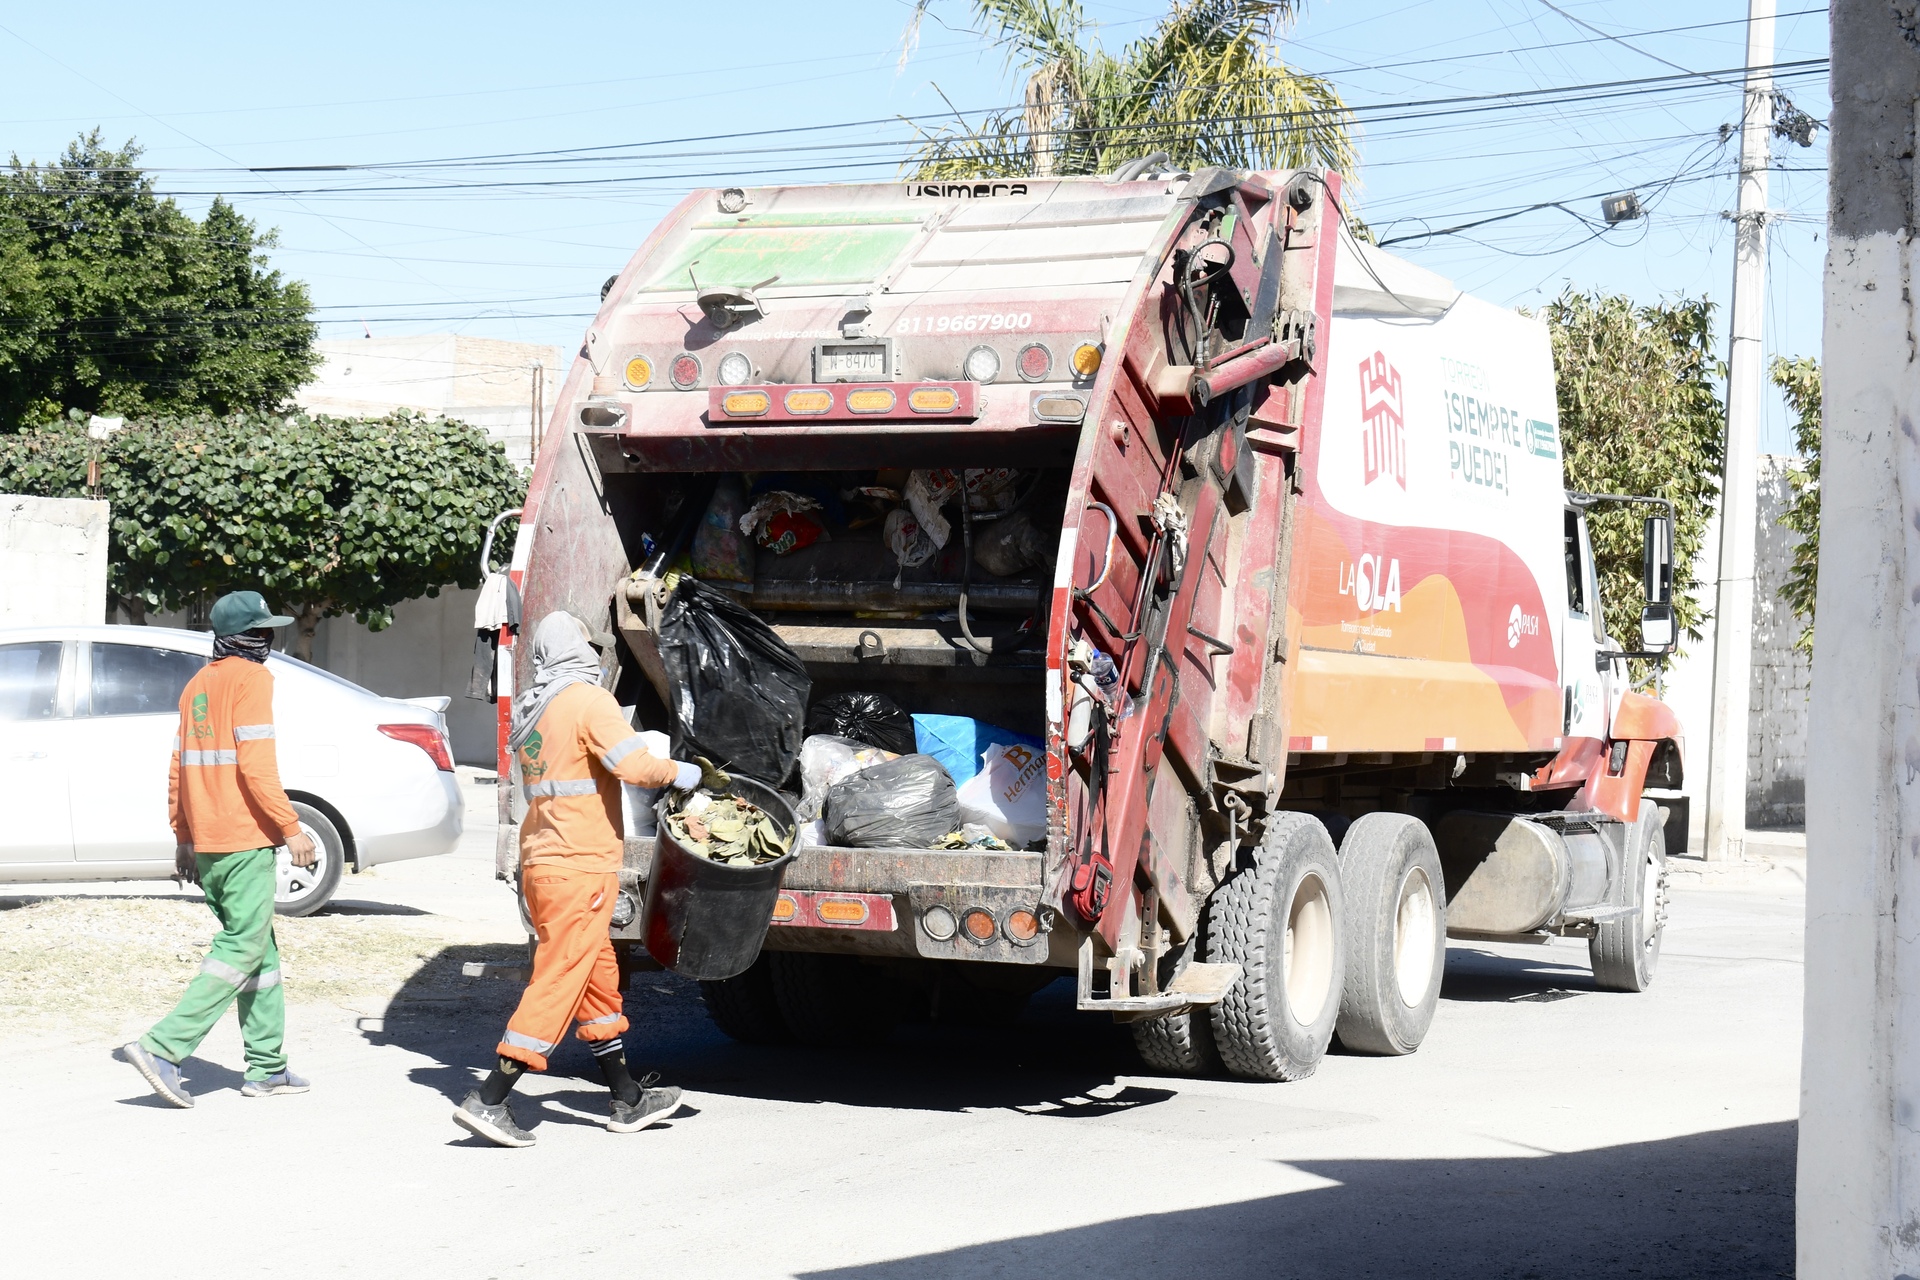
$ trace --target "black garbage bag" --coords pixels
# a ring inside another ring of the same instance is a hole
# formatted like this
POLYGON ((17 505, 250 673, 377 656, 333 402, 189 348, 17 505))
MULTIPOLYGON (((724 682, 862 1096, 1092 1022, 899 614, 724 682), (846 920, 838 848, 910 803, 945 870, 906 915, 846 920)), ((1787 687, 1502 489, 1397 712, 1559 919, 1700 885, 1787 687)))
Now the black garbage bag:
POLYGON ((812 683, 802 661, 765 623, 727 593, 690 577, 681 579, 662 613, 657 642, 671 691, 672 749, 676 760, 704 756, 730 770, 779 788, 793 771, 804 736, 804 719, 812 683))
POLYGON ((810 708, 806 721, 807 735, 826 734, 850 739, 900 755, 912 754, 918 749, 912 716, 889 697, 878 693, 852 692, 823 697, 810 708))
POLYGON ((838 846, 928 848, 958 826, 958 806, 955 787, 947 771, 932 756, 912 754, 865 769, 829 786, 825 796, 823 814, 830 843, 838 846))

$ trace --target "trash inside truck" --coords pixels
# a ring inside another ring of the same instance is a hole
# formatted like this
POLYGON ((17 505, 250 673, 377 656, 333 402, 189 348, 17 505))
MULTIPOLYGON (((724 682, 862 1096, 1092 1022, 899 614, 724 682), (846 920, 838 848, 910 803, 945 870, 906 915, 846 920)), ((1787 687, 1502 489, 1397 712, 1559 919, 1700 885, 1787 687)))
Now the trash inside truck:
MULTIPOLYGON (((1125 1020, 1154 1068, 1290 1080, 1313 1072, 1335 1034, 1350 1051, 1402 1055, 1418 1048, 1436 1011, 1447 940, 1587 939, 1598 984, 1637 992, 1653 979, 1665 916, 1669 805, 1642 793, 1681 784, 1683 736, 1670 708, 1631 687, 1629 664, 1671 651, 1671 510, 1657 499, 1567 491, 1546 328, 1353 238, 1337 172, 1177 172, 1138 164, 1109 177, 707 189, 682 200, 608 286, 548 425, 512 557, 526 618, 571 609, 609 646, 607 681, 639 729, 734 756, 720 762, 791 801, 800 825, 757 960, 701 987, 717 1025, 740 1040, 859 1041, 905 1016, 1005 1018, 1038 988, 1072 974, 1079 1008, 1125 1020), (1629 503, 1645 518, 1647 599, 1633 647, 1606 634, 1586 520, 1597 503, 1629 503)), ((616 942, 640 946, 657 796, 631 804, 616 942)), ((502 875, 512 875, 515 778, 502 751, 502 875)), ((502 720, 526 655, 502 632, 498 687, 502 720)))

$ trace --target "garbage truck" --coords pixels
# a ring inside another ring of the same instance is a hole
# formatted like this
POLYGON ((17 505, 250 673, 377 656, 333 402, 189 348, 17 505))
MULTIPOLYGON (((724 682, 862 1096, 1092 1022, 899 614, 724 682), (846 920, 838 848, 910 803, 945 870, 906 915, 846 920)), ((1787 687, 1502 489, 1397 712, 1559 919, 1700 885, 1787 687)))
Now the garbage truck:
MULTIPOLYGON (((610 645, 607 680, 640 729, 672 732, 675 713, 648 642, 658 576, 718 487, 786 475, 869 504, 760 554, 725 586, 804 662, 813 696, 881 694, 911 713, 972 717, 1034 743, 1019 775, 1040 815, 1029 840, 935 848, 840 846, 814 832, 789 865, 759 959, 742 975, 701 984, 715 1023, 739 1040, 858 1041, 908 1012, 1002 1018, 1043 986, 1072 975, 1078 1008, 1124 1021, 1155 1069, 1289 1080, 1312 1073, 1336 1033, 1349 1051, 1393 1055, 1416 1050, 1435 1015, 1448 943, 1586 939, 1599 987, 1639 992, 1653 979, 1666 915, 1667 806, 1644 793, 1681 784, 1684 737, 1671 709, 1632 683, 1673 648, 1671 507, 1654 497, 1573 493, 1565 481, 1547 329, 1355 238, 1337 172, 1182 171, 1144 160, 1108 176, 713 188, 687 195, 610 281, 546 429, 510 563, 528 618, 570 609, 610 645), (1634 647, 1606 634, 1588 516, 1621 503, 1644 522, 1646 598, 1634 647), (983 545, 1012 510, 1025 517, 1025 562, 982 567, 983 545), (940 512, 897 516, 902 484, 952 495, 940 512), (998 494, 976 510, 975 477, 998 494)), ((502 876, 512 877, 516 787, 503 733, 513 687, 530 679, 525 644, 501 633, 502 876)), ((635 946, 653 840, 630 829, 614 939, 635 946)))

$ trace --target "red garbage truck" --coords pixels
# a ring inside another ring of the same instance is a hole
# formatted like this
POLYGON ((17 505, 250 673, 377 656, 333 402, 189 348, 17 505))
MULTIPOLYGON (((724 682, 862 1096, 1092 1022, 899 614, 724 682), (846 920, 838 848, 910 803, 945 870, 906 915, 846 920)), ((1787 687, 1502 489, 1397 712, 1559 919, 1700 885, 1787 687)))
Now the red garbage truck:
MULTIPOLYGON (((1637 992, 1652 980, 1665 918, 1667 807, 1642 792, 1681 783, 1683 736, 1669 708, 1630 686, 1629 663, 1671 650, 1671 509, 1657 500, 1567 490, 1546 328, 1352 237, 1336 172, 1177 172, 1143 162, 1106 177, 707 189, 682 200, 608 286, 547 427, 512 558, 527 618, 567 608, 621 642, 614 686, 642 729, 671 727, 648 652, 645 595, 669 530, 728 477, 805 476, 874 505, 808 544, 763 549, 730 589, 804 661, 814 695, 882 693, 909 712, 971 717, 1034 741, 1017 785, 1044 788, 1043 816, 1026 847, 839 847, 815 834, 790 865, 760 959, 744 975, 701 985, 717 1025, 741 1040, 871 1036, 905 1005, 1002 1013, 1069 973, 1081 1008, 1127 1021, 1153 1067, 1289 1080, 1312 1072, 1335 1034, 1353 1051, 1400 1055, 1417 1049, 1436 1011, 1447 941, 1586 937, 1599 986, 1637 992), (1634 647, 1607 636, 1586 520, 1599 503, 1642 504, 1648 596, 1634 647), (1012 508, 1024 516, 1021 562, 983 567, 981 547, 1012 508), (877 515, 916 476, 922 492, 958 494, 932 519, 877 515)), ((616 940, 633 944, 653 840, 630 834, 616 940)), ((512 762, 502 750, 502 876, 512 876, 512 762)), ((506 637, 499 666, 501 722, 527 659, 506 637)))

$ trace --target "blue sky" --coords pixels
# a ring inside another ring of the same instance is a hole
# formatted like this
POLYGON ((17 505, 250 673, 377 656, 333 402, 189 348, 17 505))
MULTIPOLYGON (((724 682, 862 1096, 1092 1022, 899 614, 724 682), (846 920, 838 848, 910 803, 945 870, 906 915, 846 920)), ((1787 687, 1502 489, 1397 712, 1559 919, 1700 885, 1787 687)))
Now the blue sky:
MULTIPOLYGON (((135 5, 106 1, 81 9, 12 7, 0 20, 0 143, 23 159, 51 160, 76 133, 98 124, 112 143, 137 137, 160 186, 197 211, 217 191, 280 236, 275 265, 310 283, 326 336, 450 331, 574 345, 604 281, 687 188, 723 181, 819 181, 892 176, 914 133, 898 119, 1017 102, 1018 80, 1000 51, 970 32, 970 3, 938 0, 910 58, 900 66, 905 0, 566 8, 509 4, 135 5), (379 169, 247 172, 251 166, 382 165, 379 169), (619 147, 530 158, 509 153, 619 147)), ((1719 126, 1739 120, 1738 77, 1652 86, 1572 104, 1550 100, 1440 115, 1429 101, 1723 70, 1743 63, 1745 5, 1737 0, 1415 0, 1411 3, 1318 0, 1284 42, 1285 59, 1333 80, 1347 100, 1376 116, 1360 133, 1362 215, 1402 253, 1496 303, 1537 305, 1569 284, 1652 299, 1681 293, 1728 301, 1736 138, 1722 142, 1719 126), (1599 193, 1636 189, 1652 209, 1647 220, 1595 235, 1599 193), (1550 201, 1564 203, 1451 236, 1428 233, 1550 201)), ((1824 132, 1811 148, 1775 147, 1767 349, 1818 351, 1826 153, 1824 132)), ((1825 58, 1827 16, 1816 0, 1780 0, 1776 62, 1825 58)), ((1151 25, 1162 4, 1088 3, 1105 44, 1122 45, 1151 25)), ((1784 82, 1795 103, 1818 119, 1828 115, 1825 75, 1784 82)), ((1761 447, 1787 448, 1785 410, 1771 402, 1761 447)))

